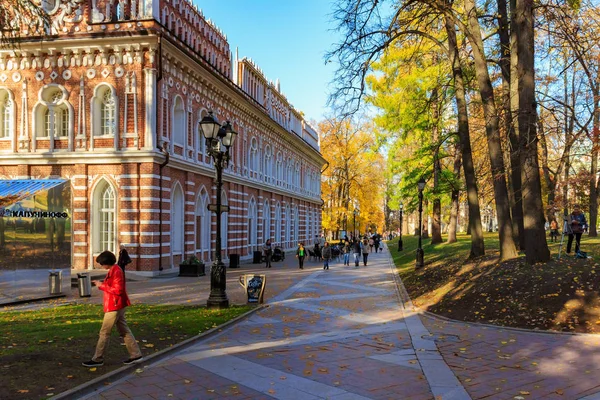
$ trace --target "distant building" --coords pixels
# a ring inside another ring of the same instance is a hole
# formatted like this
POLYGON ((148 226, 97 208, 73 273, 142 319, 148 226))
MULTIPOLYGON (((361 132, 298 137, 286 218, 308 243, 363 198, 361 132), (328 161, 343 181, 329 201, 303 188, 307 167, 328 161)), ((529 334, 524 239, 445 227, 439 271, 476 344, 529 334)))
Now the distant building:
POLYGON ((223 215, 223 257, 235 253, 246 259, 268 238, 287 250, 300 241, 309 241, 321 232, 320 171, 325 162, 319 150, 317 133, 290 104, 277 85, 268 81, 258 67, 248 59, 233 59, 226 36, 186 0, 48 0, 41 3, 53 19, 44 37, 31 27, 25 27, 26 41, 17 48, 0 50, 0 179, 69 178, 72 191, 73 269, 92 268, 94 256, 104 250, 118 251, 118 245, 125 244, 134 262, 128 269, 153 274, 162 269, 175 268, 182 259, 195 255, 207 262, 213 258, 215 217, 206 208, 214 199, 214 170, 197 124, 211 110, 221 123, 228 119, 239 134, 233 150, 233 159, 224 174, 223 202, 232 210, 223 215))

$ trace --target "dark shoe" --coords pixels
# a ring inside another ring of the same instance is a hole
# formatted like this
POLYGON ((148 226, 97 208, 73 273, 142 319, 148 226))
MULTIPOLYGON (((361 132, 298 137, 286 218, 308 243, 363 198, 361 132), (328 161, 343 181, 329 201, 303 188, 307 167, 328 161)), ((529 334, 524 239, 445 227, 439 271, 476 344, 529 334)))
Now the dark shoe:
POLYGON ((82 366, 90 368, 93 367, 97 367, 105 365, 103 360, 97 361, 96 361, 92 359, 92 360, 87 361, 82 363, 82 366))
POLYGON ((141 357, 134 358, 130 358, 124 361, 123 360, 123 364, 128 365, 139 363, 139 362, 143 361, 143 356, 139 356, 141 357))

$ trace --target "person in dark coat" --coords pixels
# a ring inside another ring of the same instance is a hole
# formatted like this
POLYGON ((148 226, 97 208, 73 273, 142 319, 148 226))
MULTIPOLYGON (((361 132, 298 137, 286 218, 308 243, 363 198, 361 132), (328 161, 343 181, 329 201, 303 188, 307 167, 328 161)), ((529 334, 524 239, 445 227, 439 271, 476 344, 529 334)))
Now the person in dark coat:
POLYGON ((132 261, 127 251, 123 245, 121 245, 118 259, 117 264, 124 271, 127 264, 130 264, 132 261))
POLYGON ((580 205, 575 205, 573 211, 569 217, 570 227, 570 231, 568 236, 567 251, 566 251, 568 255, 571 251, 572 243, 575 238, 575 252, 578 253, 580 252, 580 243, 582 234, 584 230, 584 227, 587 223, 585 216, 581 211, 580 205))

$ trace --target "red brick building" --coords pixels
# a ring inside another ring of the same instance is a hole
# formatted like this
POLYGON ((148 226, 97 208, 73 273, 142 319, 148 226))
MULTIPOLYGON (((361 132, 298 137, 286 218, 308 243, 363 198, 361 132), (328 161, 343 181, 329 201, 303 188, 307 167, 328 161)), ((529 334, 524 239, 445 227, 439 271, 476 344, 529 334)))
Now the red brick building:
POLYGON ((104 250, 118 251, 118 245, 126 245, 134 262, 130 269, 150 274, 176 267, 182 259, 193 255, 210 262, 215 238, 215 217, 206 208, 215 199, 214 170, 197 123, 211 110, 221 122, 229 119, 238 135, 229 167, 224 171, 223 201, 231 210, 223 215, 223 257, 236 253, 247 259, 268 237, 286 250, 319 234, 321 224, 320 173, 324 160, 320 153, 317 132, 308 125, 280 91, 251 60, 233 58, 225 35, 186 0, 47 0, 41 3, 53 19, 43 40, 35 28, 24 27, 27 40, 17 48, 0 50, 0 179, 69 178, 73 195, 73 269, 92 268, 94 256, 104 250))

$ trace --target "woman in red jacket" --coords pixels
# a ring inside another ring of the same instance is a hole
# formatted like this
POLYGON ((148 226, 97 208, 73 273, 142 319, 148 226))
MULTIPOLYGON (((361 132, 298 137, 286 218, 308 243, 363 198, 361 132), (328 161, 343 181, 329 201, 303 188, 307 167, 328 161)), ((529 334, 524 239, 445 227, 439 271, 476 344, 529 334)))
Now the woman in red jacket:
POLYGON ((103 299, 104 317, 95 353, 91 360, 81 363, 86 367, 93 367, 102 366, 104 362, 103 356, 110 339, 112 329, 115 323, 121 337, 123 337, 125 345, 129 353, 130 358, 122 362, 127 365, 136 363, 142 361, 142 354, 138 345, 126 322, 125 315, 125 308, 131 304, 126 292, 125 281, 123 270, 116 263, 116 257, 111 251, 104 251, 96 258, 96 262, 105 268, 110 268, 104 281, 92 281, 92 284, 98 287, 104 294, 103 299))

